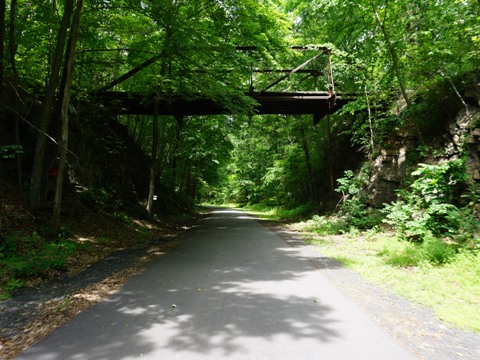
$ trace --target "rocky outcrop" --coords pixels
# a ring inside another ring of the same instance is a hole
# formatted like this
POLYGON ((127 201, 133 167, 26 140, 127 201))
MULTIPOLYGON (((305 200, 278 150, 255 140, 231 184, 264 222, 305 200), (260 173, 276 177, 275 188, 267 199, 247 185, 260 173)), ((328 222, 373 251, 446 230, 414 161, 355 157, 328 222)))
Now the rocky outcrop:
MULTIPOLYGON (((400 133, 394 138, 387 140, 380 150, 378 154, 371 162, 370 180, 367 191, 369 195, 368 200, 370 206, 379 207, 396 199, 396 190, 400 188, 409 171, 409 166, 415 166, 414 160, 422 157, 417 150, 419 144, 413 134, 407 133, 400 133)), ((480 108, 469 106, 460 111, 455 119, 451 120, 443 136, 433 140, 429 146, 434 152, 421 160, 422 162, 435 163, 442 163, 465 156, 469 182, 480 181, 480 108)))
POLYGON ((367 200, 370 206, 381 207, 384 203, 388 203, 392 201, 396 198, 396 191, 402 184, 407 172, 407 154, 417 146, 417 142, 415 136, 409 133, 400 133, 394 138, 387 141, 379 151, 378 155, 372 160, 370 165, 371 169, 369 183, 367 191, 369 195, 367 200))
POLYGON ((449 133, 446 137, 445 148, 446 160, 458 158, 462 154, 466 154, 467 157, 466 162, 467 172, 469 176, 469 181, 480 181, 480 109, 472 107, 469 107, 460 112, 456 119, 449 124, 449 133))

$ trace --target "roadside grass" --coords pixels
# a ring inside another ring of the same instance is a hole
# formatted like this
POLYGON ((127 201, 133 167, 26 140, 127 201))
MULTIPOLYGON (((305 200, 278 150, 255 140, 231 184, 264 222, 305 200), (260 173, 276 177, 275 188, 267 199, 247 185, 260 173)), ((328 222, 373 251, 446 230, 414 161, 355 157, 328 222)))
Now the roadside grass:
POLYGON ((282 207, 269 205, 264 203, 252 204, 224 203, 220 204, 207 202, 203 202, 200 207, 207 207, 211 206, 223 208, 231 208, 246 211, 251 214, 265 220, 277 221, 282 220, 284 221, 289 220, 299 220, 312 215, 314 212, 314 206, 309 204, 299 206, 289 209, 282 207))
POLYGON ((313 211, 313 206, 308 204, 299 206, 291 209, 287 209, 280 207, 274 207, 261 203, 259 204, 243 206, 241 209, 245 210, 254 215, 266 220, 278 221, 279 220, 297 220, 303 218, 308 215, 311 215, 313 211))
POLYGON ((422 246, 400 240, 392 233, 356 232, 339 235, 320 235, 314 232, 306 231, 300 222, 290 226, 293 230, 301 231, 305 234, 306 242, 317 246, 322 253, 338 260, 346 267, 356 271, 364 277, 383 287, 422 305, 432 308, 439 319, 463 329, 480 332, 480 265, 480 253, 464 251, 457 254, 444 264, 433 264, 422 257, 422 246))
MULTIPOLYGON (((421 244, 401 240, 392 232, 379 228, 367 231, 363 231, 347 226, 341 218, 314 216, 314 220, 300 221, 286 225, 289 229, 301 233, 306 243, 316 245, 321 253, 342 262, 346 268, 350 268, 376 284, 410 300, 433 309, 439 319, 464 330, 480 332, 480 252, 463 250, 456 252, 439 241, 432 239, 421 244)), ((264 219, 281 220, 283 213, 272 209, 259 209, 254 207, 247 210, 251 213, 264 219)))

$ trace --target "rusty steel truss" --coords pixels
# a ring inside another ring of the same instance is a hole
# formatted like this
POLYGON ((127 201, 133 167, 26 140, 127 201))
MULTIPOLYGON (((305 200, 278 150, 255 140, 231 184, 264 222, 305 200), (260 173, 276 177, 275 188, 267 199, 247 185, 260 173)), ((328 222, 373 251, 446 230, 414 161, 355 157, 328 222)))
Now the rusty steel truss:
MULTIPOLYGON (((331 59, 331 51, 327 48, 313 48, 317 53, 312 57, 293 69, 263 69, 253 70, 253 72, 260 73, 284 74, 259 91, 254 90, 252 81, 250 90, 244 94, 257 102, 253 110, 258 114, 312 114, 314 118, 314 123, 318 123, 321 118, 338 110, 349 101, 352 97, 343 97, 335 92, 331 59), (327 91, 273 92, 269 90, 295 74, 307 74, 306 78, 313 77, 316 91, 318 79, 323 73, 317 70, 306 69, 307 66, 323 55, 328 56, 327 71, 327 91)), ((185 98, 181 96, 171 96, 167 99, 148 99, 143 95, 114 91, 110 91, 114 87, 159 60, 163 55, 159 54, 146 61, 122 76, 97 91, 94 96, 94 101, 102 103, 112 112, 116 114, 153 114, 156 107, 159 115, 174 115, 178 120, 184 116, 228 114, 232 112, 220 103, 200 95, 194 98, 185 98)), ((238 51, 254 50, 256 47, 237 47, 238 51)), ((312 47, 292 47, 297 50, 312 50, 312 47)))

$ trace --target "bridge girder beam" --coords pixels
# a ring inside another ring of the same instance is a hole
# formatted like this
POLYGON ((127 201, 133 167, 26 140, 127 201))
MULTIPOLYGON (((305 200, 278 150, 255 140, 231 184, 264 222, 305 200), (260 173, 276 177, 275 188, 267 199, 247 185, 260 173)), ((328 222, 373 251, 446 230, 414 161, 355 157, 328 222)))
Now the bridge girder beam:
MULTIPOLYGON (((254 112, 261 115, 270 114, 286 114, 290 115, 313 114, 316 123, 324 116, 332 113, 339 109, 351 99, 332 96, 325 92, 297 92, 295 93, 246 93, 245 95, 249 96, 256 101, 258 105, 254 107, 254 112)), ((230 110, 224 106, 210 99, 203 98, 189 99, 175 96, 167 100, 160 99, 159 108, 159 115, 172 115, 177 117, 181 116, 222 115, 232 114, 230 110)), ((106 92, 97 94, 95 98, 95 102, 100 103, 109 108, 112 113, 119 115, 137 114, 140 115, 152 115, 154 110, 154 105, 153 97, 150 99, 140 95, 134 95, 121 92, 106 92)))

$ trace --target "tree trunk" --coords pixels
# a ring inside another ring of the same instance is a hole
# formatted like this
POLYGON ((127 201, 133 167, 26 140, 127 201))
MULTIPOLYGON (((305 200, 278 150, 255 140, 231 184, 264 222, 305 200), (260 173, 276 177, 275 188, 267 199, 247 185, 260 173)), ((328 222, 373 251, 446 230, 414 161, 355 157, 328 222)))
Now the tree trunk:
MULTIPOLYGON (((12 72, 13 78, 13 86, 16 92, 18 94, 16 90, 18 88, 19 80, 18 70, 17 72, 15 57, 16 53, 15 19, 17 0, 11 0, 10 4, 9 27, 9 60, 12 72)), ((15 115, 15 141, 17 145, 21 146, 20 135, 20 111, 19 107, 20 103, 20 100, 17 95, 15 98, 14 107, 17 111, 15 115)), ((22 189, 22 175, 23 173, 22 158, 21 154, 16 154, 17 172, 17 185, 18 189, 22 189)))
POLYGON ((376 7, 372 0, 370 1, 374 15, 383 35, 388 49, 391 56, 394 68, 395 73, 401 89, 402 94, 408 106, 412 105, 410 97, 409 97, 404 83, 401 74, 399 66, 398 56, 396 51, 392 44, 391 40, 386 28, 379 15, 376 7))
POLYGON ((175 137, 173 146, 172 157, 172 165, 171 163, 172 171, 172 175, 171 192, 174 193, 176 188, 180 185, 180 181, 178 167, 178 159, 179 155, 178 154, 180 146, 181 136, 181 126, 182 128, 181 122, 176 119, 175 124, 175 137))
POLYGON ((48 50, 47 67, 47 71, 45 79, 45 88, 49 87, 48 86, 52 68, 51 63, 52 59, 52 55, 53 49, 52 51, 53 44, 52 46, 54 36, 53 33, 54 23, 55 25, 57 11, 56 0, 52 0, 51 6, 50 21, 49 31, 48 44, 48 50))
MULTIPOLYGON (((158 157, 158 162, 157 175, 160 179, 162 176, 163 172, 165 168, 165 164, 167 160, 168 154, 167 147, 167 143, 166 141, 159 144, 158 157)), ((167 123, 166 121, 162 121, 159 125, 159 134, 165 134, 166 132, 167 123)))
POLYGON ((181 174, 181 178, 179 181, 179 192, 178 190, 179 195, 186 199, 188 198, 188 180, 190 169, 191 168, 190 161, 185 160, 183 163, 182 168, 180 174, 181 174))
POLYGON ((156 96, 155 100, 153 121, 152 128, 153 126, 152 135, 153 139, 152 140, 151 156, 150 173, 149 194, 148 194, 146 210, 150 216, 153 210, 153 199, 155 191, 155 184, 158 166, 157 161, 158 152, 159 134, 159 122, 158 124, 159 116, 159 98, 160 97, 156 96))
POLYGON ((314 180, 310 153, 304 127, 302 126, 300 129, 302 141, 302 145, 305 157, 306 167, 307 167, 308 185, 309 190, 311 199, 315 202, 317 200, 316 196, 316 192, 314 186, 314 180))
POLYGON ((186 176, 185 198, 185 203, 186 203, 188 207, 188 203, 190 194, 192 194, 192 182, 193 178, 191 168, 191 164, 189 163, 187 167, 186 176))
POLYGON ((81 9, 83 4, 83 0, 77 0, 75 12, 70 34, 70 39, 67 50, 67 62, 64 71, 64 76, 65 82, 62 95, 61 112, 62 135, 61 136, 59 162, 58 171, 55 188, 55 197, 51 223, 51 227, 53 234, 58 234, 60 227, 60 219, 63 184, 63 180, 65 171, 68 146, 69 123, 68 112, 70 97, 70 90, 72 84, 77 36, 80 19, 81 9))
MULTIPOLYGON (((159 129, 159 103, 161 94, 159 89, 156 95, 155 99, 154 110, 153 125, 152 138, 153 136, 152 143, 151 160, 150 173, 149 194, 148 194, 146 210, 150 216, 152 214, 153 206, 153 199, 155 191, 155 185, 157 174, 158 167, 159 129)), ((160 71, 160 75, 163 80, 167 70, 167 62, 164 58, 160 71)), ((167 44, 170 38, 168 30, 167 32, 167 44)), ((161 52, 165 55, 165 50, 161 52)))
POLYGON ((74 0, 66 0, 64 13, 62 19, 61 26, 58 34, 54 59, 47 86, 39 121, 39 132, 34 155, 29 202, 31 210, 34 212, 38 211, 41 201, 41 197, 45 174, 44 161, 46 142, 46 134, 47 134, 59 80, 67 34, 73 11, 74 0))
POLYGON ((11 0, 10 4, 9 27, 9 36, 8 34, 9 42, 9 56, 10 64, 12 71, 13 77, 15 81, 15 85, 18 85, 18 71, 17 71, 15 58, 16 52, 16 47, 15 24, 15 20, 17 0, 11 0))
POLYGON ((3 92, 4 69, 4 62, 5 48, 4 44, 5 36, 5 21, 6 5, 6 1, 4 0, 0 0, 0 92, 3 92))
MULTIPOLYGON (((17 187, 20 191, 21 190, 23 186, 22 175, 23 175, 22 158, 20 153, 17 153, 15 156, 17 167, 17 187)), ((20 113, 17 111, 15 114, 15 142, 17 146, 22 146, 22 144, 20 138, 20 113)), ((14 102, 15 107, 18 107, 19 103, 19 98, 18 100, 15 96, 15 104, 14 102)))
POLYGON ((331 117, 327 116, 327 128, 328 144, 327 149, 328 147, 328 151, 327 158, 328 156, 329 177, 330 193, 333 194, 334 192, 334 185, 333 164, 333 147, 332 142, 331 127, 330 118, 331 117))
POLYGON ((366 101, 368 113, 369 126, 370 132, 370 144, 371 148, 370 153, 370 157, 372 157, 374 153, 375 149, 374 138, 374 133, 372 116, 372 112, 371 110, 369 96, 366 84, 364 88, 366 101))
MULTIPOLYGON (((403 96, 409 108, 413 104, 408 94, 400 69, 399 61, 397 52, 392 43, 389 35, 386 28, 379 15, 376 7, 373 1, 374 0, 370 0, 371 7, 377 22, 381 30, 389 52, 391 57, 395 73, 403 96)), ((421 143, 424 144, 423 136, 417 121, 413 118, 413 122, 418 136, 421 143)))

